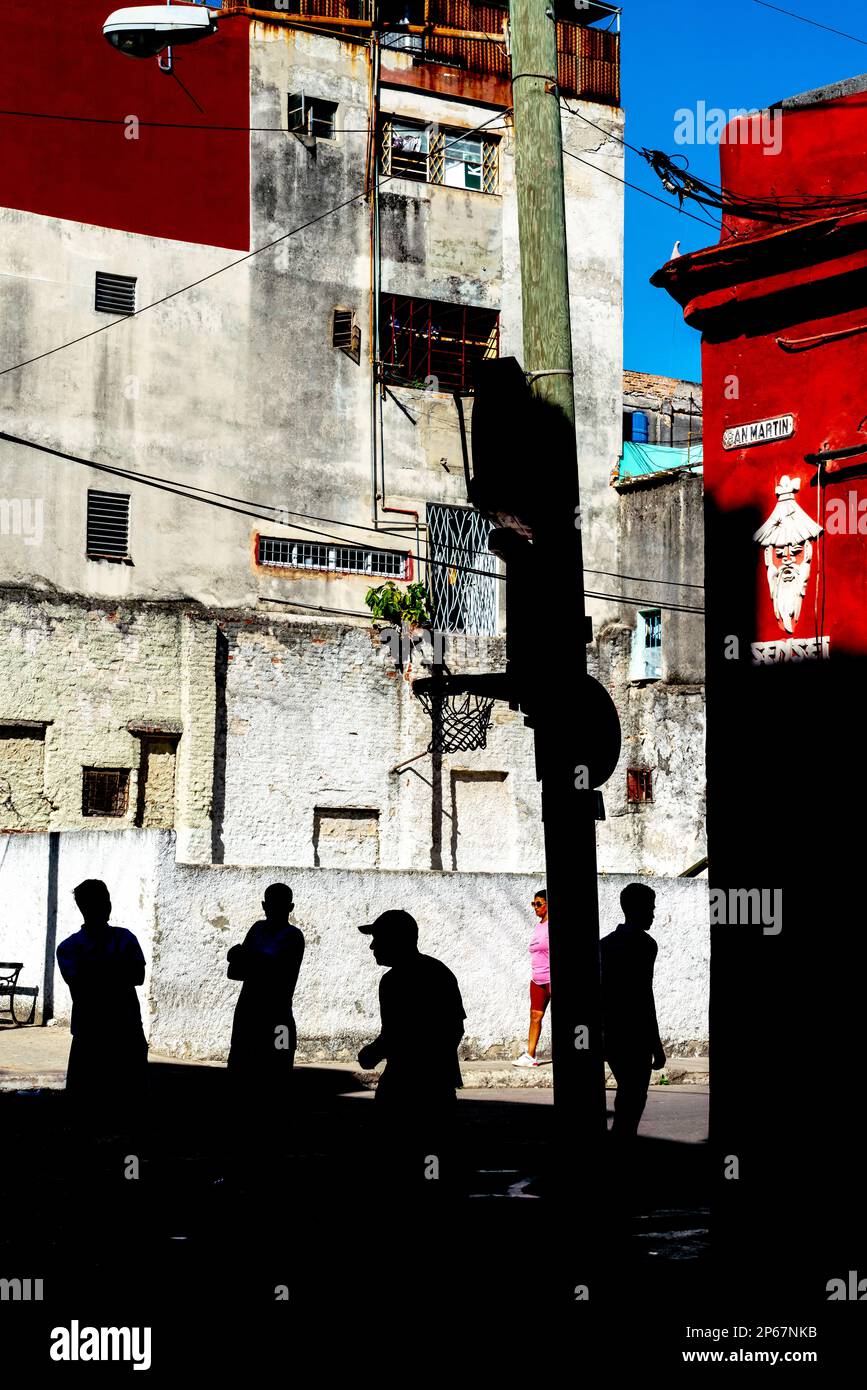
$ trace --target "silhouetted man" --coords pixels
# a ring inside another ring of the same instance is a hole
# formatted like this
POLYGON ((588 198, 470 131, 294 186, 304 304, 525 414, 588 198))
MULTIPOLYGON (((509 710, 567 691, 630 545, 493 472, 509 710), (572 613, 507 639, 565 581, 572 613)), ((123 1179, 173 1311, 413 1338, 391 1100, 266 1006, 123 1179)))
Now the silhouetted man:
POLYGON ((383 912, 372 924, 360 926, 359 931, 372 937, 370 948, 378 965, 390 966, 379 985, 381 1031, 377 1039, 360 1050, 359 1065, 369 1070, 385 1059, 386 1067, 377 1086, 376 1102, 391 1139, 400 1144, 401 1178, 414 1183, 428 1176, 436 1189, 434 1159, 439 1163, 447 1146, 456 1102, 455 1090, 463 1085, 456 1051, 463 1036, 465 1013, 456 977, 442 962, 418 951, 418 924, 408 912, 397 910, 383 912))
POLYGON ((129 930, 109 925, 112 907, 108 888, 101 880, 85 880, 72 891, 83 920, 82 929, 62 941, 57 949, 58 966, 72 996, 71 1045, 65 1086, 78 1102, 93 1106, 98 1099, 101 1116, 113 1111, 130 1112, 143 1100, 147 1071, 147 1050, 136 989, 145 979, 145 962, 138 940, 129 930))
POLYGON ((601 940, 600 949, 605 1055, 617 1084, 612 1135, 621 1140, 635 1137, 646 1102, 651 1070, 663 1068, 666 1060, 659 1035, 653 993, 653 971, 658 948, 656 941, 648 935, 655 913, 655 892, 646 885, 632 882, 622 890, 620 900, 625 920, 615 931, 601 940))
POLYGON ((304 936, 298 927, 288 921, 294 906, 292 891, 286 884, 276 883, 266 888, 262 902, 265 918, 254 923, 242 944, 232 947, 228 953, 228 978, 244 981, 234 1016, 228 1068, 237 1081, 258 1087, 289 1082, 292 1073, 297 1037, 293 1009, 293 997, 305 948, 304 936))

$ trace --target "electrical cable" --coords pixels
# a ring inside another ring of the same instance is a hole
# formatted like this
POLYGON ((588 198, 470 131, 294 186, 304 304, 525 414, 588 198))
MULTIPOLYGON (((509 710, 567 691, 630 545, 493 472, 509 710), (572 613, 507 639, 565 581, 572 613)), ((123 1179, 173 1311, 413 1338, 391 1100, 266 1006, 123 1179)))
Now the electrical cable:
MULTIPOLYGON (((143 475, 111 465, 101 464, 55 448, 0 431, 0 440, 30 449, 131 481, 227 511, 274 523, 275 517, 261 517, 257 512, 217 499, 219 495, 211 497, 186 490, 185 486, 166 479, 158 479, 156 475, 143 475)), ((585 591, 587 597, 650 607, 664 608, 669 611, 702 613, 703 608, 657 600, 615 594, 585 591)), ((453 572, 503 580, 507 576, 492 570, 483 570, 445 560, 437 560, 428 555, 425 559, 427 564, 453 572)), ((308 527, 297 526, 296 529, 319 539, 332 541, 341 544, 351 544, 348 538, 308 527)), ((337 525, 345 524, 336 520, 337 525)))
MULTIPOLYGON (((367 199, 368 192, 356 194, 275 238, 269 242, 246 253, 225 265, 137 309, 130 314, 122 315, 88 332, 0 370, 1 377, 43 360, 139 316, 199 286, 273 248, 346 207, 367 199)), ((478 131, 489 128, 493 122, 500 119, 507 112, 499 110, 494 116, 469 131, 465 131, 457 138, 444 144, 443 151, 458 143, 462 142, 478 131)), ((390 175, 380 180, 381 184, 399 176, 390 175)))
POLYGON ((770 3, 766 0, 754 0, 754 2, 764 7, 802 22, 851 40, 863 46, 867 46, 867 40, 850 34, 770 3))
MULTIPOLYGON (((288 127, 239 126, 211 124, 155 121, 132 117, 111 118, 71 114, 39 112, 10 109, 0 109, 0 117, 7 117, 126 127, 131 119, 135 120, 137 129, 156 129, 201 131, 213 133, 276 133, 287 135, 306 132, 296 132, 288 127)), ((334 136, 352 133, 370 134, 367 126, 358 128, 344 127, 335 127, 334 136)))
POLYGON ((634 190, 680 215, 685 216, 710 227, 717 233, 721 232, 721 227, 707 219, 689 212, 682 207, 676 208, 666 200, 644 189, 640 186, 592 163, 564 147, 562 153, 634 190))
MULTIPOLYGON (((407 523, 401 530, 353 523, 339 518, 326 517, 294 510, 281 504, 274 504, 223 493, 162 475, 155 475, 124 468, 118 465, 102 464, 58 451, 52 451, 48 446, 0 431, 0 440, 45 452, 56 452, 63 458, 100 471, 106 471, 127 481, 151 483, 197 500, 193 494, 205 494, 201 500, 215 499, 220 502, 241 503, 240 513, 289 527, 290 523, 280 520, 285 516, 361 532, 378 537, 386 535, 399 540, 406 540, 405 532, 414 530, 413 523, 407 523), (257 514, 262 511, 277 511, 281 516, 265 517, 257 514)), ((587 573, 642 583, 702 589, 703 585, 585 568, 587 573)), ((478 553, 467 547, 456 545, 448 548, 455 555, 470 555, 478 553)), ((308 533, 346 543, 349 538, 318 531, 308 533)), ((429 541, 424 541, 425 548, 429 548, 429 541)))

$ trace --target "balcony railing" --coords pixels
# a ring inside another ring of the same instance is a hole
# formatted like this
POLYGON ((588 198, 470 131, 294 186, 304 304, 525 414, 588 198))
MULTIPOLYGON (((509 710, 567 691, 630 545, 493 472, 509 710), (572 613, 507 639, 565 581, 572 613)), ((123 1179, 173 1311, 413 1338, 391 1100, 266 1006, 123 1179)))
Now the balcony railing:
MULTIPOLYGON (((390 8, 393 15, 410 16, 408 26, 395 19, 382 46, 411 55, 415 64, 427 66, 441 64, 509 82, 510 62, 502 36, 508 9, 506 5, 486 4, 470 0, 409 0, 409 4, 390 8)), ((563 95, 615 106, 620 106, 619 34, 614 27, 603 29, 557 19, 559 85, 563 95)), ((260 0, 259 4, 248 5, 239 0, 224 0, 222 14, 242 13, 300 27, 324 19, 344 38, 366 39, 370 29, 370 6, 367 0, 288 0, 287 6, 275 7, 274 0, 260 0)))

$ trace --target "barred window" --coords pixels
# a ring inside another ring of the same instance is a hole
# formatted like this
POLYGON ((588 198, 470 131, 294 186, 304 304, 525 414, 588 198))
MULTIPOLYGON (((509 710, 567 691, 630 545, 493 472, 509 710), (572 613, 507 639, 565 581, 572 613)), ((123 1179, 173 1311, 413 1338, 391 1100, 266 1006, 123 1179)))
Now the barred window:
POLYGON ((630 675, 631 679, 660 679, 662 674, 662 614, 660 609, 639 610, 633 641, 630 675))
POLYGON ((493 194, 499 191, 499 144, 497 140, 474 134, 464 134, 458 129, 444 128, 435 123, 426 125, 387 116, 382 123, 380 135, 380 161, 384 176, 406 178, 422 182, 493 194))
POLYGON ((468 390, 472 387, 474 362, 499 356, 499 312, 467 305, 423 300, 383 293, 380 297, 380 356, 386 379, 397 383, 440 391, 468 390))
POLYGON ((332 316, 332 346, 342 351, 356 363, 360 362, 361 342, 361 332, 357 323, 354 311, 349 309, 334 308, 332 316))
POLYGON ((429 556, 429 583, 436 630, 481 635, 495 635, 497 631, 497 562, 487 545, 492 523, 472 508, 428 503, 426 509, 429 556))
POLYGON ((342 545, 260 536, 258 543, 258 558, 260 564, 283 568, 400 579, 410 578, 411 559, 407 553, 352 545, 342 545))
POLYGON ((82 816, 103 816, 122 817, 126 815, 128 806, 129 784, 129 769, 85 767, 83 771, 82 798, 82 816))
POLYGON ((650 769, 644 768, 628 768, 627 773, 627 804, 638 804, 649 803, 653 802, 652 787, 652 773, 650 769))

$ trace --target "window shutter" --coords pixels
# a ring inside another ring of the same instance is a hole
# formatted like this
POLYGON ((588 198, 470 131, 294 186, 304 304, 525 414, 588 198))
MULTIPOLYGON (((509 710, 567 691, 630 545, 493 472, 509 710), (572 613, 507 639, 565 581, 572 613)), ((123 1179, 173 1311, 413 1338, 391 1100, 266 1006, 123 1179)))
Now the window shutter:
POLYGON ((332 323, 332 346, 343 351, 357 363, 360 361, 361 338, 360 328, 356 324, 354 311, 350 310, 334 309, 332 323))
POLYGON ((95 281, 95 311, 121 315, 133 314, 136 309, 136 278, 108 273, 96 272, 95 281))
POLYGON ((288 101, 288 114, 287 127, 289 131, 306 131, 306 107, 304 93, 289 94, 288 101))
POLYGON ((124 560, 129 557, 129 495, 111 493, 88 489, 87 500, 87 521, 86 554, 91 557, 124 560))
POLYGON ((345 350, 351 349, 353 337, 353 312, 350 310, 334 309, 332 324, 332 347, 345 350))

